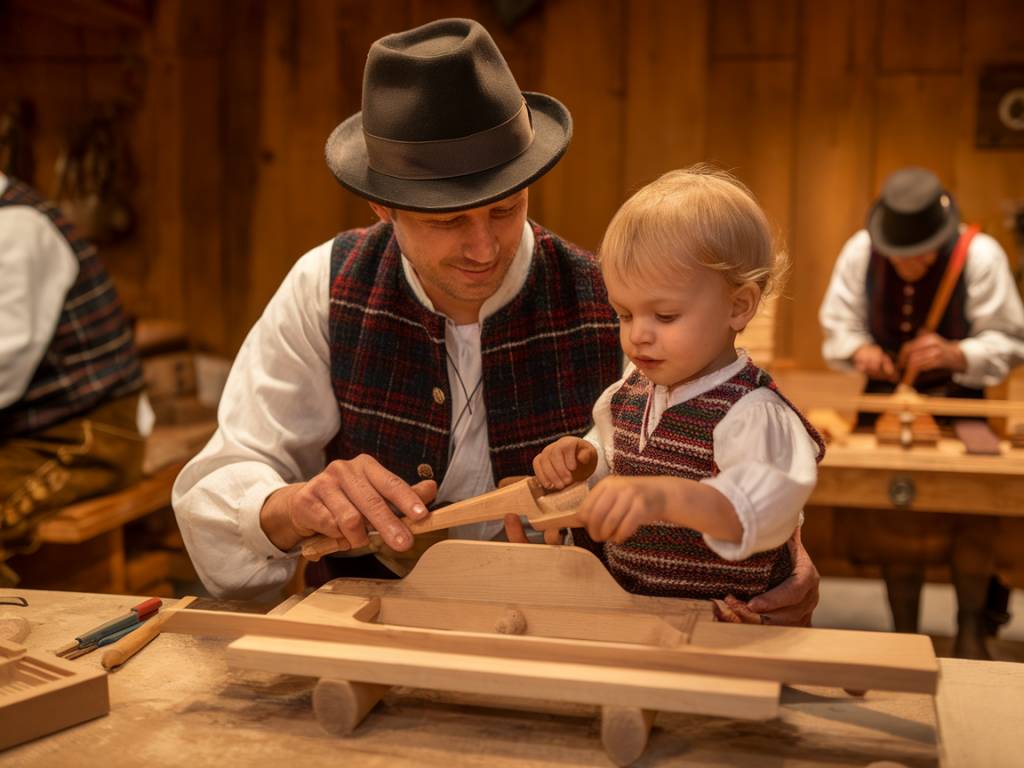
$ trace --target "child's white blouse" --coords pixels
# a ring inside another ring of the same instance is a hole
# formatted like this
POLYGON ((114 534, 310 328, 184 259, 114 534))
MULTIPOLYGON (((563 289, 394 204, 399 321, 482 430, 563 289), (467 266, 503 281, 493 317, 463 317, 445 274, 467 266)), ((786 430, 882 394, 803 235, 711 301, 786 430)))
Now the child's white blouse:
MULTIPOLYGON (((713 435, 714 460, 720 471, 718 475, 699 481, 714 487, 733 504, 743 529, 743 538, 738 544, 720 540, 704 535, 705 542, 717 554, 727 560, 741 560, 785 543, 802 521, 802 510, 815 485, 817 445, 807 432, 799 416, 770 389, 760 386, 737 401, 715 428, 713 435)), ((645 434, 641 434, 641 449, 658 425, 665 410, 713 389, 736 375, 748 362, 748 355, 740 349, 738 359, 724 368, 681 386, 670 393, 666 386, 653 386, 648 405, 645 434)), ((593 408, 594 426, 585 438, 598 449, 599 464, 590 481, 592 485, 608 474, 613 451, 613 433, 610 406, 612 396, 636 368, 629 363, 622 378, 605 390, 593 408)))

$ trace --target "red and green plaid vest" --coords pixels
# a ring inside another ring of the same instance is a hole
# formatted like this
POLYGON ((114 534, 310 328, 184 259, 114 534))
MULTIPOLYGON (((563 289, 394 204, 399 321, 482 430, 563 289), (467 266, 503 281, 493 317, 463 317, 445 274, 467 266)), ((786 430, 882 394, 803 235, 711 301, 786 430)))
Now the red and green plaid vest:
MULTIPOLYGON (((446 361, 444 317, 423 307, 404 276, 399 248, 390 224, 380 223, 372 227, 344 232, 335 239, 332 249, 329 330, 331 376, 341 418, 340 430, 327 449, 328 459, 348 459, 365 452, 410 483, 419 481, 423 464, 440 484, 448 467, 451 403, 446 361), (445 394, 435 398, 435 388, 445 394)), ((495 480, 531 472, 532 459, 545 445, 563 435, 584 433, 590 424, 592 405, 602 391, 619 377, 621 368, 616 321, 592 256, 533 224, 536 243, 525 286, 513 300, 484 321, 481 330, 483 396, 487 412, 490 458, 495 480)))
POLYGON ((68 242, 79 265, 78 274, 66 296, 53 337, 21 399, 0 411, 0 438, 34 432, 89 411, 106 400, 130 394, 142 388, 143 379, 131 332, 114 287, 92 244, 80 237, 72 224, 55 206, 26 184, 9 177, 7 188, 0 197, 0 207, 19 205, 32 207, 49 218, 68 242))
MULTIPOLYGON (((641 452, 639 443, 651 382, 639 371, 634 372, 611 398, 611 414, 614 426, 612 472, 619 475, 673 475, 697 481, 718 474, 713 447, 713 431, 737 400, 762 385, 781 395, 769 375, 749 361, 734 377, 707 392, 667 409, 641 452)), ((604 554, 609 570, 626 590, 640 594, 694 598, 722 598, 729 593, 743 600, 758 595, 784 580, 792 571, 792 564, 786 544, 741 561, 728 561, 718 556, 706 544, 700 531, 665 523, 642 526, 624 544, 605 543, 604 554)), ((816 431, 785 397, 781 398, 800 416, 808 433, 819 444, 818 461, 824 456, 824 443, 816 431)))

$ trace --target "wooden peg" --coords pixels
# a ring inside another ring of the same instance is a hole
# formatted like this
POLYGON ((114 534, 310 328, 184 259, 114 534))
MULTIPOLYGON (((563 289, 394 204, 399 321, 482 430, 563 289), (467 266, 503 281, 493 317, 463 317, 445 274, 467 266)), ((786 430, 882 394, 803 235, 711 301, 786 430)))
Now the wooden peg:
POLYGON ((336 679, 323 678, 319 680, 314 689, 312 700, 314 713, 321 727, 328 733, 341 736, 351 735, 360 723, 387 692, 391 686, 378 684, 355 682, 336 679))
POLYGON ((646 748, 650 732, 657 712, 636 707, 604 706, 601 711, 601 741, 609 758, 616 766, 627 766, 638 760, 646 748))

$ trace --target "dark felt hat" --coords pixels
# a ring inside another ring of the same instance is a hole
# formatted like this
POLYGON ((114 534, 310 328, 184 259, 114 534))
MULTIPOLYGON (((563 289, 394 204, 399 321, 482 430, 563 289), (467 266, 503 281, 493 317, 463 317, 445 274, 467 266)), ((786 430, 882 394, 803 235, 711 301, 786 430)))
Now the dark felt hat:
POLYGON ((529 185, 555 165, 567 148, 573 130, 569 111, 554 98, 538 93, 521 92, 509 68, 489 33, 475 20, 444 19, 379 39, 371 46, 365 68, 361 111, 344 121, 331 133, 326 146, 326 163, 342 185, 368 200, 403 209, 441 212, 487 205, 529 185))
POLYGON ((895 172, 886 180, 880 196, 869 212, 867 224, 873 247, 883 255, 895 257, 912 256, 938 248, 954 238, 960 224, 960 213, 951 196, 932 172, 920 167, 906 167, 895 172))

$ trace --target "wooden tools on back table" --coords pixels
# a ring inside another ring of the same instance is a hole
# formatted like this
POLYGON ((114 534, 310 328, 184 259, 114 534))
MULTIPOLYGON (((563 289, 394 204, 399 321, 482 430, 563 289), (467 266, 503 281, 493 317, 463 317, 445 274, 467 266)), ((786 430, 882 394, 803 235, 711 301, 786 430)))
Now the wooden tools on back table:
MULTIPOLYGON (((434 510, 426 518, 416 521, 403 518, 402 521, 414 535, 468 524, 501 519, 507 514, 524 515, 535 530, 571 527, 577 523, 575 513, 588 492, 586 481, 596 468, 596 454, 591 461, 579 464, 572 472, 574 483, 563 490, 547 493, 535 478, 527 477, 490 492, 434 510)), ((347 540, 315 535, 302 543, 302 555, 315 562, 325 555, 351 549, 347 540)), ((379 534, 373 530, 370 534, 370 550, 379 549, 381 544, 379 534)))

